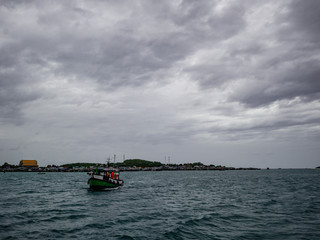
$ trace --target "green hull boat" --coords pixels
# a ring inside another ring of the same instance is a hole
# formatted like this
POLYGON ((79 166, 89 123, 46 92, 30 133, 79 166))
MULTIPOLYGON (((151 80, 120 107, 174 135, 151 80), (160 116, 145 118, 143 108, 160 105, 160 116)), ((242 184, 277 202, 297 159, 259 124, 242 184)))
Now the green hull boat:
POLYGON ((88 179, 88 183, 90 187, 90 189, 95 190, 101 190, 112 189, 117 188, 123 185, 123 180, 120 180, 119 177, 119 172, 109 171, 96 171, 91 173, 90 174, 90 178, 88 179))

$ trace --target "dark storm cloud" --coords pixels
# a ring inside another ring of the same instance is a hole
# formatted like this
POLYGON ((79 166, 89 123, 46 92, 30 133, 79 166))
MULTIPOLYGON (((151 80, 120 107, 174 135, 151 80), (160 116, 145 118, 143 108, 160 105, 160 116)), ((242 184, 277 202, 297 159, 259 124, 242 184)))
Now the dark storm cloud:
MULTIPOLYGON (((104 87, 134 86, 144 84, 152 79, 151 72, 170 66, 172 59, 179 58, 181 54, 177 54, 178 51, 183 52, 180 45, 169 41, 175 38, 174 34, 160 38, 144 37, 140 37, 138 32, 134 29, 141 23, 139 19, 136 22, 126 18, 112 23, 112 27, 107 27, 108 23, 99 23, 99 19, 94 19, 96 13, 68 6, 64 6, 59 12, 38 13, 39 28, 52 30, 53 33, 48 32, 48 36, 42 36, 44 41, 49 47, 42 49, 35 48, 34 50, 48 60, 57 63, 57 68, 53 70, 55 74, 71 78, 74 76, 80 81, 88 78, 99 83, 104 87), (96 27, 100 24, 104 25, 102 28, 96 27), (169 54, 162 54, 167 51, 169 54)), ((133 6, 138 16, 145 13, 133 6)), ((110 3, 106 3, 103 7, 108 8, 110 3)))
POLYGON ((41 97, 41 95, 36 85, 36 81, 33 81, 32 77, 33 73, 29 71, 32 69, 26 68, 23 62, 25 57, 29 63, 32 61, 32 57, 24 56, 20 52, 22 51, 20 47, 14 44, 9 44, 4 48, 0 49, 0 117, 0 122, 7 123, 21 124, 23 121, 23 117, 21 113, 21 109, 25 103, 33 101, 41 97))
POLYGON ((188 3, 184 1, 175 8, 167 2, 159 3, 151 2, 139 7, 133 6, 134 15, 137 16, 135 20, 127 19, 117 22, 114 28, 111 32, 106 31, 101 34, 85 37, 80 34, 77 39, 71 38, 66 42, 70 41, 70 46, 69 51, 58 51, 54 60, 63 63, 60 70, 65 74, 74 74, 81 78, 86 76, 100 83, 105 87, 134 86, 140 86, 151 81, 164 81, 165 75, 162 71, 167 72, 176 62, 184 59, 198 49, 207 46, 218 39, 225 39, 237 33, 244 25, 242 17, 244 10, 242 6, 233 6, 229 8, 220 15, 216 17, 213 13, 214 4, 210 4, 206 1, 188 3), (153 29, 149 31, 142 37, 139 29, 147 25, 150 18, 154 21, 159 29, 153 29))
MULTIPOLYGON (((215 45, 232 37, 238 34, 247 26, 244 18, 245 12, 245 5, 235 4, 226 7, 219 13, 214 12, 215 3, 210 1, 183 1, 178 8, 179 12, 174 12, 177 14, 172 14, 172 18, 175 24, 183 28, 183 32, 186 36, 181 41, 176 43, 184 47, 183 51, 184 55, 179 59, 181 60, 190 55, 197 50, 209 50, 216 47, 215 45)), ((191 76, 194 81, 198 81, 202 87, 206 88, 209 86, 214 87, 218 87, 227 80, 229 80, 231 75, 234 75, 233 71, 233 67, 222 61, 218 63, 210 61, 194 66, 188 66, 183 68, 183 71, 191 76)))
MULTIPOLYGON (((172 17, 174 23, 181 27, 182 27, 184 33, 188 34, 189 37, 185 37, 185 44, 189 44, 188 48, 193 45, 197 50, 202 49, 208 49, 212 48, 213 44, 220 41, 229 39, 231 37, 239 33, 246 25, 244 18, 245 10, 245 6, 236 4, 224 7, 226 8, 218 13, 214 11, 215 6, 214 2, 206 1, 183 1, 176 12, 172 17)), ((189 54, 193 52, 188 52, 189 54)))
POLYGON ((292 31, 293 34, 296 33, 304 37, 310 41, 310 43, 314 43, 319 49, 320 35, 320 2, 317 0, 309 0, 305 1, 293 0, 290 6, 289 12, 287 20, 290 24, 288 31, 292 31))
POLYGON ((16 1, 2 1, 0 8, 3 14, 0 18, 1 26, 0 32, 2 39, 0 46, 0 116, 0 122, 9 122, 18 124, 23 122, 23 115, 21 111, 24 105, 37 99, 42 97, 45 93, 39 89, 39 84, 47 80, 47 75, 40 74, 46 70, 53 71, 48 64, 54 57, 60 41, 63 42, 63 38, 56 36, 52 32, 53 29, 43 28, 39 22, 34 20, 38 14, 44 14, 32 2, 16 1))
MULTIPOLYGON (((319 59, 320 43, 319 45, 320 27, 320 1, 293 1, 287 7, 288 11, 281 11, 281 9, 274 9, 274 22, 264 26, 262 29, 257 29, 262 33, 252 38, 248 37, 243 41, 233 43, 226 46, 218 45, 220 39, 215 39, 210 49, 221 48, 221 56, 213 54, 211 58, 207 57, 206 61, 184 68, 184 71, 190 75, 192 79, 198 81, 202 89, 220 88, 241 79, 252 79, 246 91, 239 91, 235 88, 229 98, 230 101, 237 101, 249 107, 258 107, 271 104, 276 101, 287 100, 293 99, 297 97, 304 101, 312 101, 319 98, 319 71, 320 63, 319 59), (270 45, 273 41, 275 46, 270 45), (270 36, 270 31, 273 32, 270 36)), ((231 37, 235 34, 244 34, 246 23, 243 19, 244 14, 243 7, 233 6, 226 11, 225 16, 215 22, 225 28, 233 29, 231 37)), ((210 38, 216 29, 212 28, 207 33, 206 40, 215 38, 210 38)), ((229 38, 221 32, 217 36, 223 36, 222 40, 229 38)), ((251 9, 247 6, 247 12, 251 9)), ((214 15, 213 19, 217 19, 214 15)))
MULTIPOLYGON (((279 117, 279 119, 277 119, 270 121, 266 120, 259 123, 245 124, 243 126, 233 127, 228 128, 228 130, 223 132, 227 133, 227 132, 231 133, 242 132, 254 132, 257 134, 261 134, 262 131, 266 133, 269 131, 282 130, 287 129, 285 128, 304 126, 317 126, 320 120, 320 118, 316 116, 317 117, 307 117, 299 116, 299 118, 295 119, 288 119, 287 117, 283 118, 279 117)), ((215 131, 217 131, 216 128, 215 131)))
POLYGON ((250 107, 257 107, 271 104, 276 101, 285 100, 291 100, 298 97, 301 101, 305 101, 307 102, 319 99, 320 95, 320 61, 309 61, 305 62, 299 62, 299 64, 293 64, 290 68, 282 72, 269 73, 270 79, 266 78, 261 80, 262 86, 257 86, 244 93, 235 93, 231 99, 241 102, 250 107))
MULTIPOLYGON (((256 69, 251 75, 261 84, 249 91, 244 95, 238 94, 233 95, 229 100, 235 100, 245 104, 251 107, 257 107, 270 104, 279 100, 290 100, 297 97, 304 101, 312 101, 320 98, 320 62, 319 58, 320 48, 320 30, 320 1, 293 1, 288 7, 288 11, 286 15, 278 15, 276 24, 279 26, 275 36, 280 47, 274 50, 266 49, 262 44, 256 43, 257 47, 254 52, 248 52, 232 53, 234 54, 246 57, 248 60, 252 56, 262 56, 261 54, 270 55, 269 59, 266 59, 260 67, 260 69, 256 69)), ((250 77, 245 75, 241 77, 250 77)))
POLYGON ((288 56, 294 63, 292 67, 285 76, 283 73, 282 82, 288 85, 287 91, 283 91, 285 96, 291 98, 299 96, 305 100, 310 101, 320 98, 320 61, 319 57, 320 51, 320 2, 315 0, 302 1, 294 0, 289 7, 290 7, 289 12, 286 18, 288 25, 288 27, 284 29, 283 33, 279 32, 279 39, 283 41, 283 44, 293 42, 292 56, 288 56))
POLYGON ((175 69, 176 65, 201 50, 205 52, 213 49, 222 50, 222 56, 215 59, 202 60, 199 65, 181 65, 181 71, 206 90, 212 88, 221 89, 238 79, 254 79, 254 85, 248 86, 248 90, 239 93, 236 88, 227 100, 239 102, 250 107, 256 107, 268 105, 278 100, 300 97, 304 102, 319 98, 319 61, 311 58, 312 54, 318 51, 318 34, 316 30, 319 23, 319 1, 293 1, 285 15, 278 14, 274 26, 286 25, 275 32, 275 38, 286 50, 282 52, 267 47, 263 39, 250 39, 244 44, 237 42, 223 45, 226 41, 243 33, 247 29, 246 15, 252 6, 249 1, 242 3, 236 2, 228 3, 218 12, 216 8, 219 2, 211 1, 189 1, 175 2, 171 1, 111 2, 96 1, 79 3, 58 1, 54 2, 3 1, 2 11, 12 18, 0 17, 2 28, 1 34, 7 38, 0 46, 0 62, 2 86, 1 93, 1 105, 7 116, 19 116, 21 105, 42 97, 37 85, 48 77, 40 73, 44 71, 51 76, 62 78, 68 81, 90 81, 98 85, 101 90, 108 91, 123 87, 141 87, 153 82, 160 84, 167 83, 170 71, 175 69), (102 9, 113 10, 105 16, 100 16, 102 9), (252 58, 261 58, 260 64, 254 64, 252 58), (303 11, 310 13, 307 18, 303 15, 303 11))
MULTIPOLYGON (((100 84, 104 88, 115 88, 123 86, 140 86, 153 81, 166 81, 166 74, 176 62, 184 59, 197 50, 218 39, 225 39, 237 33, 244 25, 243 19, 244 7, 239 5, 232 5, 218 15, 213 13, 215 2, 202 1, 196 2, 183 1, 178 5, 174 5, 170 0, 160 3, 156 1, 150 2, 146 1, 142 4, 126 2, 133 10, 111 23, 112 27, 107 27, 108 23, 98 19, 93 5, 85 7, 81 7, 71 3, 59 2, 35 2, 22 1, 16 2, 4 1, 2 7, 9 14, 20 8, 24 8, 20 19, 14 20, 23 25, 21 29, 12 21, 1 20, 5 29, 2 33, 10 39, 1 49, 10 49, 10 41, 14 42, 16 50, 10 53, 10 57, 2 59, 1 66, 10 65, 15 68, 15 62, 19 61, 27 77, 32 73, 31 67, 45 68, 51 63, 55 64, 54 68, 49 69, 52 74, 69 79, 74 79, 78 81, 89 79, 100 84), (152 21, 155 28, 144 32, 145 27, 152 21), (29 23, 23 26, 24 18, 29 23)), ((113 7, 117 11, 122 11, 122 6, 116 3, 96 1, 97 6, 108 9, 113 7)), ((33 72, 33 81, 39 81, 40 76, 33 72)), ((25 81, 21 79, 19 81, 22 85, 25 81)))
POLYGON ((294 66, 294 68, 290 69, 291 71, 282 78, 283 89, 280 89, 278 99, 282 99, 280 98, 283 97, 291 99, 296 97, 300 97, 304 100, 311 101, 319 98, 320 94, 320 61, 315 60, 313 61, 302 62, 294 66))
POLYGON ((239 141, 256 139, 257 138, 266 139, 269 137, 279 134, 277 138, 278 141, 284 140, 289 141, 295 141, 294 136, 299 133, 299 138, 312 140, 319 141, 320 135, 318 131, 315 131, 319 124, 320 118, 317 116, 303 116, 303 114, 298 114, 290 117, 285 115, 276 117, 272 119, 259 120, 253 121, 249 123, 235 124, 235 126, 221 127, 213 127, 205 131, 209 132, 214 136, 219 136, 219 138, 224 139, 230 141, 239 141))

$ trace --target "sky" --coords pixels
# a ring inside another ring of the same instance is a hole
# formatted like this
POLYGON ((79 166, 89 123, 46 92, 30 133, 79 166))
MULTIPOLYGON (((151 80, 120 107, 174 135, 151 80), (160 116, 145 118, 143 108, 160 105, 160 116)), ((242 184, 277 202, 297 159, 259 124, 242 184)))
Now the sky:
POLYGON ((235 167, 286 168, 313 168, 320 165, 320 0, 268 0, 264 1, 248 0, 161 0, 116 0, 66 1, 0 0, 0 163, 18 164, 21 159, 36 159, 40 166, 80 162, 105 163, 107 158, 116 155, 116 161, 135 158, 176 164, 194 162, 235 167))

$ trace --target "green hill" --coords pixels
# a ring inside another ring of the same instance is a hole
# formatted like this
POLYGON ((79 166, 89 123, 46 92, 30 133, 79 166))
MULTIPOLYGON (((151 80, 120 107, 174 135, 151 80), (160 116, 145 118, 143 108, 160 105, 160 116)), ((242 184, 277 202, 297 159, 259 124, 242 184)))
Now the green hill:
POLYGON ((123 163, 119 164, 119 166, 128 167, 159 167, 163 165, 159 162, 155 162, 139 159, 127 159, 129 160, 125 160, 123 163))

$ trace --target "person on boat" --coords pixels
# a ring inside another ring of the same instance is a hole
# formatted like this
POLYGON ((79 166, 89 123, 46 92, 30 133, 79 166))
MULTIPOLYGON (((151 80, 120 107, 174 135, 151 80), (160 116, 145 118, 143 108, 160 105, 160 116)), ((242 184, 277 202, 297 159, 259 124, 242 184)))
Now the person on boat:
POLYGON ((106 171, 103 175, 103 179, 106 180, 108 179, 108 176, 106 171))

